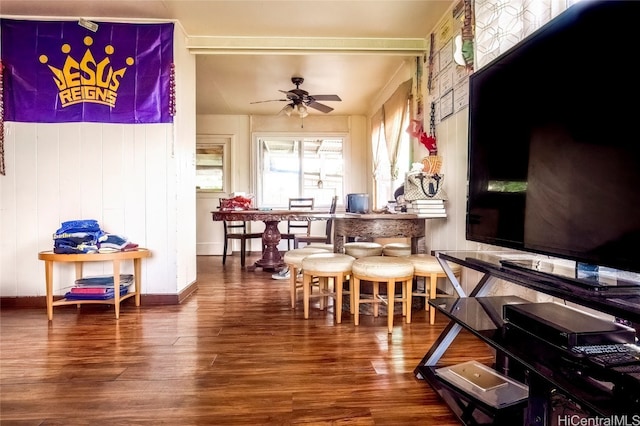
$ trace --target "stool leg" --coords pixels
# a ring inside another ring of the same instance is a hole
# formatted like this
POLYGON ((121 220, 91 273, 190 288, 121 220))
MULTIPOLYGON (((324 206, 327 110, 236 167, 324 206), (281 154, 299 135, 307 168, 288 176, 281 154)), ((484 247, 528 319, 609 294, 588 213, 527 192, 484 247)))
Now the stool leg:
POLYGON ((359 315, 360 293, 360 280, 357 276, 352 276, 353 285, 352 288, 352 297, 354 301, 354 307, 353 305, 354 313, 354 325, 357 326, 359 325, 359 315))
POLYGON ((309 314, 309 304, 311 289, 311 275, 304 273, 303 276, 303 294, 304 314, 304 318, 308 320, 309 314))
POLYGON ((290 288, 291 296, 291 307, 295 309, 296 303, 296 295, 297 291, 296 274, 295 268, 291 265, 286 265, 289 267, 290 279, 290 284, 291 290, 290 288))
POLYGON ((323 294, 326 293, 326 278, 324 277, 317 277, 318 281, 319 299, 319 309, 322 310, 324 309, 324 305, 325 297, 323 294))
POLYGON ((425 285, 424 290, 425 308, 424 306, 425 311, 429 311, 428 296, 429 292, 432 285, 431 280, 430 276, 429 278, 425 276, 423 278, 425 282, 424 285, 425 285))
POLYGON ((388 318, 388 333, 391 334, 393 330, 394 311, 395 299, 395 279, 389 279, 386 284, 387 284, 387 292, 388 304, 387 308, 388 318))
MULTIPOLYGON (((429 296, 430 297, 426 300, 431 300, 435 299, 436 295, 437 279, 437 273, 432 273, 430 277, 429 296)), ((430 326, 431 325, 435 324, 435 312, 436 314, 435 308, 429 305, 430 326)))
POLYGON ((410 279, 406 281, 405 281, 404 285, 406 297, 405 296, 404 302, 406 305, 406 323, 409 324, 411 323, 411 307, 412 295, 411 297, 412 291, 413 281, 414 280, 410 279))
POLYGON ((329 299, 334 295, 330 295, 331 291, 330 289, 332 288, 333 277, 326 277, 325 280, 326 289, 327 295, 324 299, 325 307, 328 308, 329 304, 329 299))
POLYGON ((407 310, 410 309, 409 305, 407 302, 407 294, 406 281, 404 281, 399 284, 401 284, 401 288, 402 300, 403 301, 402 306, 402 312, 403 316, 407 316, 407 310))
POLYGON ((349 281, 348 282, 349 294, 349 304, 350 314, 353 315, 354 313, 354 304, 353 283, 353 278, 351 274, 350 272, 350 274, 345 276, 345 280, 349 281))
POLYGON ((373 283, 373 313, 374 317, 378 317, 379 315, 379 282, 375 281, 373 283))
POLYGON ((343 283, 344 279, 343 274, 339 273, 333 279, 334 290, 336 297, 336 302, 334 307, 336 318, 336 323, 340 324, 342 319, 342 315, 343 283))

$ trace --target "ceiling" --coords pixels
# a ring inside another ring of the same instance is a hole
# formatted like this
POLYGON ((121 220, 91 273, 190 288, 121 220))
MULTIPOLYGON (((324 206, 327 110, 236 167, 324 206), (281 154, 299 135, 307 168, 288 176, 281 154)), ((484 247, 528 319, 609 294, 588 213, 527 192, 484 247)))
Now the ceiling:
MULTIPOLYGON (((285 99, 283 92, 295 88, 290 77, 302 76, 305 82, 299 87, 311 95, 338 94, 343 101, 320 102, 335 109, 329 114, 340 115, 367 115, 378 97, 406 60, 414 61, 418 51, 423 53, 428 35, 455 0, 307 0, 289 1, 267 0, 107 0, 97 1, 75 0, 0 0, 0 15, 11 17, 89 19, 98 21, 148 19, 175 20, 187 35, 189 49, 196 54, 196 113, 201 114, 235 114, 276 115, 287 103, 279 101, 251 104, 256 101, 285 99)), ((320 111, 309 108, 310 115, 323 115, 320 111)))

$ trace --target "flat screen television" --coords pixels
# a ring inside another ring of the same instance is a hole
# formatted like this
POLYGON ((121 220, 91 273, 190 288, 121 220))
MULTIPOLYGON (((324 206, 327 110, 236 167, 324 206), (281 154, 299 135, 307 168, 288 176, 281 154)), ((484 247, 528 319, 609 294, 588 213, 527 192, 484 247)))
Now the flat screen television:
POLYGON ((572 6, 527 38, 470 76, 469 129, 469 179, 466 236, 469 240, 629 271, 640 272, 640 72, 636 65, 638 25, 640 1, 586 1, 572 6))

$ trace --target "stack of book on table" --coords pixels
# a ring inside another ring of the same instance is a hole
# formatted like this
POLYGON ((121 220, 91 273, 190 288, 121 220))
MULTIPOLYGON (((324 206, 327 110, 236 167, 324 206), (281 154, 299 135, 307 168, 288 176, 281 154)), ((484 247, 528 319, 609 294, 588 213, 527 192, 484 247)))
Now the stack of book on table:
POLYGON ((415 214, 421 217, 430 218, 443 218, 447 216, 444 204, 444 200, 426 199, 421 200, 414 200, 410 202, 407 206, 407 213, 415 214))
MULTIPOLYGON (((102 275, 104 276, 85 277, 75 281, 75 285, 65 295, 65 299, 82 300, 105 300, 114 298, 115 294, 114 285, 114 277, 111 275, 102 275)), ((120 296, 127 294, 129 286, 134 283, 134 277, 130 274, 120 274, 120 296)))

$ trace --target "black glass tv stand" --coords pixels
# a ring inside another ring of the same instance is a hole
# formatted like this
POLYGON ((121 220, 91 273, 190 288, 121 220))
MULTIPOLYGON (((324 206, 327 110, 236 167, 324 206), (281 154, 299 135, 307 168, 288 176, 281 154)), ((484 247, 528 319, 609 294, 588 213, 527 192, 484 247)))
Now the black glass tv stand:
POLYGON ((559 285, 556 281, 542 279, 521 269, 505 267, 500 261, 504 252, 438 251, 433 253, 438 259, 457 293, 458 298, 436 298, 428 302, 450 321, 414 371, 417 377, 426 381, 449 406, 463 425, 489 424, 500 425, 550 426, 564 423, 561 415, 576 415, 583 418, 627 416, 640 416, 640 381, 631 379, 625 383, 623 396, 615 390, 621 386, 609 378, 596 374, 552 345, 532 341, 531 335, 522 335, 504 323, 503 305, 530 302, 517 296, 489 296, 489 292, 496 281, 503 280, 640 324, 640 295, 606 297, 579 287, 572 288, 570 282, 559 285), (518 400, 504 398, 496 403, 488 402, 475 387, 466 386, 464 382, 454 382, 441 374, 445 365, 440 359, 463 329, 469 332, 487 344, 495 353, 495 361, 491 366, 497 374, 528 387, 528 397, 518 400), (468 296, 452 273, 448 263, 458 264, 483 274, 468 296))

